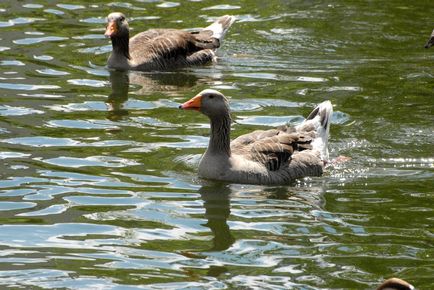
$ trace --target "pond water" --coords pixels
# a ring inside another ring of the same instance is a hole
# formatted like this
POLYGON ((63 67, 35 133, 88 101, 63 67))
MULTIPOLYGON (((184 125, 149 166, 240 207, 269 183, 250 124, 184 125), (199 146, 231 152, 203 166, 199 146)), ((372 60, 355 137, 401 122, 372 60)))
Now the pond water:
POLYGON ((434 204, 434 133, 434 49, 427 50, 423 47, 432 29, 434 7, 430 1, 226 1, 132 1, 128 2, 38 1, 0 1, 0 288, 20 289, 371 289, 385 278, 396 276, 406 279, 420 289, 434 289, 434 204), (207 146, 209 125, 203 115, 177 109, 178 105, 205 88, 218 89, 230 98, 234 121, 232 133, 234 137, 255 129, 269 128, 284 123, 297 124, 319 102, 328 99, 335 105, 329 146, 332 158, 342 155, 352 157, 350 161, 329 167, 323 177, 302 179, 289 186, 259 186, 218 183, 199 179, 196 174, 198 161, 207 146), (221 49, 218 64, 161 73, 130 73, 110 72, 105 66, 111 45, 104 36, 105 16, 112 11, 123 11, 130 19, 132 34, 154 27, 194 28, 203 26, 222 14, 234 14, 238 19, 229 32, 221 49))

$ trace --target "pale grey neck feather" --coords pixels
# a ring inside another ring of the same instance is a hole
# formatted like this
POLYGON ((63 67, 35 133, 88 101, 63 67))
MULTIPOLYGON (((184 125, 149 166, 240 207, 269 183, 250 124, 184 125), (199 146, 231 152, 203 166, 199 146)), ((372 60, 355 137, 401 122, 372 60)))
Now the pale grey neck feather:
POLYGON ((207 152, 218 155, 224 155, 228 157, 231 155, 230 146, 230 133, 231 119, 229 113, 225 114, 226 115, 215 117, 210 117, 211 121, 211 134, 208 148, 207 152))

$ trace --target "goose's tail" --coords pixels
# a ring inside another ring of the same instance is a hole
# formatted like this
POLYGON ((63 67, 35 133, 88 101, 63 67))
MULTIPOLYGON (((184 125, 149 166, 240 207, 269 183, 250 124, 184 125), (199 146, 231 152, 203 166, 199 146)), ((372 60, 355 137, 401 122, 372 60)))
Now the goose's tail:
POLYGON ((316 136, 311 144, 314 150, 318 150, 321 155, 321 159, 326 162, 329 160, 328 143, 329 131, 333 109, 331 102, 327 100, 321 103, 313 110, 302 124, 298 126, 298 129, 309 131, 314 130, 316 131, 316 136))
POLYGON ((213 32, 211 37, 217 39, 217 41, 218 39, 220 46, 222 42, 225 35, 229 29, 236 19, 234 16, 226 15, 220 17, 214 22, 210 25, 208 27, 204 28, 204 31, 209 31, 213 32))
POLYGON ((434 45, 434 30, 433 30, 431 35, 426 44, 425 43, 425 48, 429 48, 434 45))

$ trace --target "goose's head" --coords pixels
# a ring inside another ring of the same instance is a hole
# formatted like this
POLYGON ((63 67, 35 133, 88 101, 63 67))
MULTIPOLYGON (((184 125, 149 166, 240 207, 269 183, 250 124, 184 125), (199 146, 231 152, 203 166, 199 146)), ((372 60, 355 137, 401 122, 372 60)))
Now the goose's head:
POLYGON ((412 285, 405 281, 401 279, 397 278, 390 278, 383 282, 377 289, 378 290, 414 290, 414 288, 412 285))
POLYGON ((230 110, 228 101, 225 96, 221 93, 215 90, 211 89, 204 90, 188 101, 179 106, 179 108, 184 109, 191 109, 199 111, 205 115, 211 118, 222 116, 227 116, 230 110))
POLYGON ((425 45, 425 48, 429 48, 434 45, 434 30, 433 30, 431 35, 429 39, 425 45))
POLYGON ((114 37, 129 36, 129 27, 125 15, 119 12, 113 12, 108 15, 107 20, 107 25, 106 30, 104 35, 107 37, 113 38, 114 37))

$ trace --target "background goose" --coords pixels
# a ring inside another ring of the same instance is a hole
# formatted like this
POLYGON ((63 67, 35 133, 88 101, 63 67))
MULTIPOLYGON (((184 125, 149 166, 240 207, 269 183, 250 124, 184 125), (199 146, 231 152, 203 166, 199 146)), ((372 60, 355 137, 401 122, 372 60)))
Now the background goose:
POLYGON ((327 147, 331 114, 333 110, 330 102, 326 101, 320 104, 314 109, 303 123, 296 127, 282 126, 278 128, 269 130, 259 130, 241 136, 230 142, 230 128, 231 122, 229 105, 227 99, 218 91, 208 89, 201 92, 190 100, 179 106, 180 108, 197 110, 209 117, 211 124, 211 133, 209 145, 199 164, 199 176, 205 178, 239 183, 262 184, 287 184, 298 178, 306 176, 320 176, 323 172, 323 168, 328 158, 328 151, 327 147))
POLYGON ((379 290, 414 290, 414 286, 403 280, 398 278, 391 278, 386 280, 376 289, 379 290))
POLYGON ((425 45, 425 48, 429 48, 434 45, 434 30, 433 30, 430 37, 425 45))
POLYGON ((174 29, 152 29, 138 34, 129 39, 129 27, 125 17, 122 13, 114 12, 108 15, 105 36, 110 37, 112 44, 113 50, 108 60, 108 67, 120 70, 137 70, 144 71, 165 69, 184 66, 205 64, 215 59, 215 50, 220 46, 225 34, 235 20, 235 17, 226 15, 219 18, 209 26, 200 31, 190 32, 174 29))

